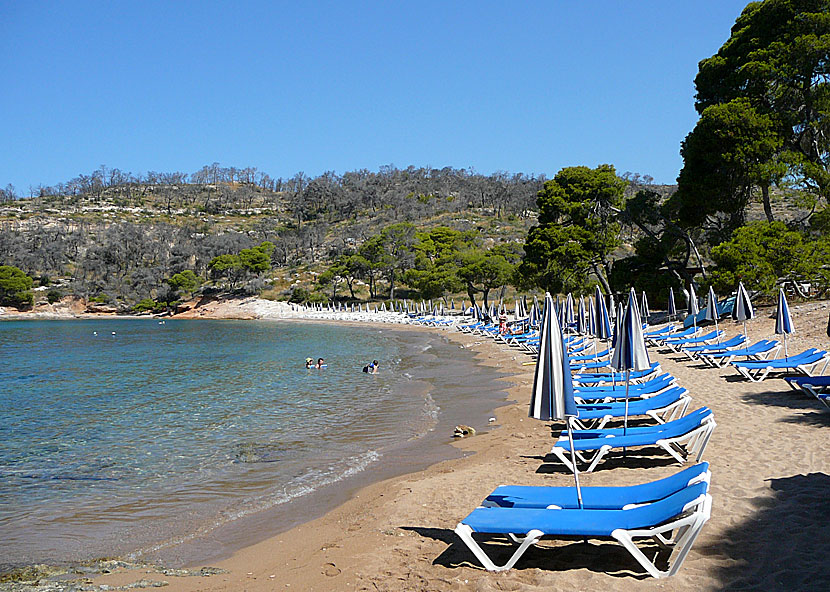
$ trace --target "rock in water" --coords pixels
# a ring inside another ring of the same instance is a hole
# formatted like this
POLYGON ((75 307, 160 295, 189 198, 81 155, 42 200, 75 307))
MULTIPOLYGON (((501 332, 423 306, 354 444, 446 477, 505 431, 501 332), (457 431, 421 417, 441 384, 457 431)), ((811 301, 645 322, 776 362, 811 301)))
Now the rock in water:
POLYGON ((459 438, 468 436, 475 435, 476 431, 473 427, 465 425, 457 425, 454 430, 453 437, 457 437, 459 438))

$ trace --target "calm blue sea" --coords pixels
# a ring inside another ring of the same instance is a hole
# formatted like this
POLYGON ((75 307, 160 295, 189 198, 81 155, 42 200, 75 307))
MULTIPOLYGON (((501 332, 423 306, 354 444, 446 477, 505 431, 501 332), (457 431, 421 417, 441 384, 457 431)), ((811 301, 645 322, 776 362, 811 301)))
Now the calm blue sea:
MULTIPOLYGON (((446 443, 453 421, 485 426, 487 412, 504 397, 494 386, 495 372, 473 365, 472 354, 435 333, 412 333, 367 326, 257 321, 147 320, 13 321, 0 323, 0 566, 44 561, 65 562, 116 554, 148 558, 182 543, 215 536, 216 531, 246 519, 259 525, 246 530, 261 538, 314 512, 314 496, 346 488, 392 467, 400 471, 449 453, 446 443), (327 369, 305 370, 305 358, 326 357, 327 369), (381 360, 381 374, 367 376, 360 368, 373 359, 381 360)), ((233 550, 217 543, 212 546, 217 553, 233 550)))

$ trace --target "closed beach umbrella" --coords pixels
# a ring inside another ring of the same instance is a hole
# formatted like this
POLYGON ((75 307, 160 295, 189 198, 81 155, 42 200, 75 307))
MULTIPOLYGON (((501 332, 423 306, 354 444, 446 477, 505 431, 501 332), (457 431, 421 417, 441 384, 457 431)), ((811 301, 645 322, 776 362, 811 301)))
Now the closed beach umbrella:
POLYGON ((588 307, 588 319, 589 333, 593 336, 597 335, 596 325, 597 327, 596 316, 596 308, 595 303, 592 297, 590 297, 588 307))
POLYGON ((520 300, 516 299, 515 304, 514 316, 517 321, 521 318, 522 314, 521 313, 521 307, 520 300))
POLYGON ((611 327, 608 312, 605 306, 605 301, 601 294, 599 287, 596 288, 595 302, 597 310, 596 313, 596 334, 598 338, 606 341, 611 338, 611 327))
POLYGON ((612 320, 616 319, 617 311, 616 305, 615 303, 613 294, 609 294, 608 312, 612 320))
POLYGON ((829 338, 830 336, 830 316, 829 314, 828 319, 827 331, 826 333, 829 338))
POLYGON ((617 337, 616 344, 610 364, 616 371, 625 372, 626 380, 626 386, 624 428, 624 435, 627 430, 627 426, 630 372, 645 370, 651 366, 643 335, 642 326, 636 303, 636 296, 632 287, 629 294, 629 301, 619 325, 619 333, 617 337))
POLYGON ((775 333, 784 336, 785 354, 785 358, 788 358, 787 339, 788 335, 794 332, 794 328, 788 305, 783 288, 779 288, 779 294, 776 315, 776 320, 775 333))
POLYGON ((571 325, 575 324, 575 318, 574 301, 571 293, 568 293, 565 306, 565 324, 563 328, 566 332, 571 325))
POLYGON ((455 310, 454 299, 451 299, 451 307, 450 305, 451 310, 455 310))
POLYGON ((747 338, 746 322, 754 317, 754 311, 748 294, 742 282, 739 282, 735 304, 732 313, 732 318, 743 323, 744 336, 747 338))
POLYGON ((574 397, 571 372, 561 331, 554 319, 553 300, 548 292, 546 294, 537 361, 530 404, 529 416, 543 421, 566 420, 571 448, 571 453, 579 507, 582 508, 582 500, 573 442, 571 418, 579 416, 574 397))
POLYGON ((677 314, 675 299, 673 291, 673 288, 670 287, 669 297, 668 302, 668 316, 672 321, 677 314))
POLYGON ((649 318, 650 314, 647 297, 645 291, 642 292, 641 306, 641 310, 642 318, 643 322, 648 323, 649 318))
POLYGON ((693 317, 693 323, 696 331, 697 330, 696 323, 696 316, 700 313, 697 300, 693 284, 690 283, 689 288, 689 293, 688 314, 693 317))
MULTIPOLYGON (((708 296, 707 306, 705 310, 705 319, 715 323, 716 331, 719 331, 718 322, 719 318, 718 303, 712 287, 710 285, 708 296)), ((720 342, 719 336, 717 339, 718 343, 720 342)))
POLYGON ((587 332, 586 319, 586 314, 585 306, 584 297, 580 297, 580 300, 578 310, 576 330, 578 334, 583 335, 587 332))

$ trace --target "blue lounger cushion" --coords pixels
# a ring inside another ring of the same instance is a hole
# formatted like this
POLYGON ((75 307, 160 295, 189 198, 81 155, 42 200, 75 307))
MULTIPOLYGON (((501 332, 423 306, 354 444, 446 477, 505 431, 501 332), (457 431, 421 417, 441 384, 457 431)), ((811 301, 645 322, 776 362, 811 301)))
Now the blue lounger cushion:
MULTIPOLYGON (((708 462, 701 462, 666 478, 651 482, 629 486, 581 487, 583 507, 590 509, 621 509, 626 505, 647 503, 665 498, 699 480, 708 480, 708 462)), ((485 500, 484 506, 536 508, 545 508, 556 505, 560 508, 579 508, 575 487, 519 486, 498 486, 485 500)))
POLYGON ((662 499, 643 506, 624 510, 590 509, 552 509, 488 507, 478 508, 469 514, 461 523, 469 526, 474 532, 495 534, 512 533, 527 533, 534 529, 548 535, 609 537, 617 529, 633 530, 660 524, 683 513, 685 507, 707 493, 708 483, 697 483, 662 499))
POLYGON ((657 578, 670 576, 677 573, 704 525, 711 515, 712 502, 706 481, 689 486, 659 501, 625 510, 501 508, 495 507, 476 509, 454 528, 456 533, 487 570, 502 571, 512 568, 530 546, 534 545, 545 536, 610 537, 619 542, 650 575, 657 578), (489 535, 506 535, 520 545, 504 565, 496 565, 474 537, 477 532, 489 535), (670 549, 675 558, 668 569, 662 570, 638 547, 635 541, 642 538, 656 539, 662 547, 670 549))

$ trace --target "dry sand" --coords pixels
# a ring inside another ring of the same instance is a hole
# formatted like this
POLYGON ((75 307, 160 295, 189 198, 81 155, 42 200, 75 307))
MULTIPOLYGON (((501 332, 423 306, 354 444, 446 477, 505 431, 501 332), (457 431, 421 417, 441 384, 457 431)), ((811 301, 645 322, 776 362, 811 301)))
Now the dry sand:
MULTIPOLYGON (((461 449, 476 454, 435 465, 421 472, 374 484, 325 516, 243 550, 215 565, 229 572, 208 577, 169 577, 131 571, 96 578, 95 584, 124 585, 142 578, 169 581, 168 590, 185 591, 301 590, 418 591, 469 590, 473 591, 600 590, 830 590, 830 414, 820 403, 790 389, 784 381, 773 377, 761 383, 747 383, 733 369, 708 369, 674 354, 652 351, 652 355, 692 393, 694 409, 705 404, 713 410, 718 424, 704 456, 711 464, 714 505, 711 517, 678 576, 659 580, 648 577, 620 546, 612 542, 544 542, 543 547, 531 549, 513 570, 496 574, 485 571, 452 531, 456 524, 499 484, 571 485, 573 477, 546 456, 552 443, 549 425, 526 418, 534 366, 520 364, 530 359, 480 338, 452 333, 461 346, 476 348, 481 361, 515 373, 508 397, 516 402, 497 410, 499 429, 457 442, 461 449)), ((665 454, 630 453, 625 462, 613 456, 582 478, 584 485, 632 484, 660 478, 680 470, 665 454)), ((792 307, 797 334, 790 340, 790 352, 829 345, 825 332, 830 304, 824 302, 792 307)), ((764 309, 750 324, 750 339, 772 335, 771 309, 764 309)), ((741 326, 729 321, 720 324, 732 335, 741 326)))

